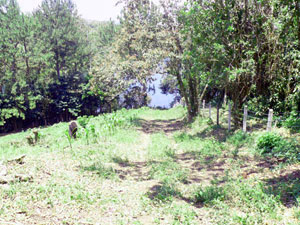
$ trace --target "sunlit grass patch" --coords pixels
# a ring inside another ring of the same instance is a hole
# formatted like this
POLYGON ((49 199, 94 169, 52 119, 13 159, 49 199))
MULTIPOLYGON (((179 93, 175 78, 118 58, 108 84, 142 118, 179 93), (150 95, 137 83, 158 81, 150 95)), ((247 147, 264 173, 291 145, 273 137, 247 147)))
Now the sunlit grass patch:
POLYGON ((171 140, 163 133, 156 133, 151 135, 151 141, 147 149, 148 155, 149 160, 162 160, 168 158, 173 158, 175 154, 175 149, 173 149, 171 140))
POLYGON ((186 114, 186 109, 181 106, 177 106, 179 107, 172 108, 168 110, 161 110, 149 109, 142 111, 139 115, 139 117, 148 120, 171 120, 182 119, 186 114))
MULTIPOLYGON (((136 130, 132 128, 127 128, 129 129, 121 129, 113 135, 107 138, 107 140, 120 144, 133 144, 133 143, 137 144, 141 142, 141 141, 139 138, 139 134, 136 130)), ((98 140, 101 141, 101 138, 98 140)))
POLYGON ((174 139, 177 144, 179 149, 185 153, 189 153, 193 155, 194 155, 194 157, 199 159, 203 159, 207 157, 217 157, 221 155, 225 147, 224 144, 223 144, 219 142, 214 139, 206 139, 185 133, 179 133, 175 135, 174 134, 174 139))
POLYGON ((169 210, 165 210, 173 216, 173 224, 176 225, 182 224, 185 225, 194 224, 198 223, 195 220, 197 216, 197 213, 187 204, 183 204, 173 203, 169 210))

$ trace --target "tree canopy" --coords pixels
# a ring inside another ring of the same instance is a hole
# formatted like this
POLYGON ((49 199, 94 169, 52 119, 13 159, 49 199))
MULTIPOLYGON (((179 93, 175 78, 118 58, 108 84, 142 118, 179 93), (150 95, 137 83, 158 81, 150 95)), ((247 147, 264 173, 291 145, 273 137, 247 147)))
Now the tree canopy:
POLYGON ((70 0, 43 0, 38 9, 31 14, 22 14, 16 0, 0 0, 0 122, 1 130, 8 131, 63 121, 67 121, 80 115, 91 115, 120 108, 120 101, 126 94, 130 100, 137 95, 135 107, 147 105, 146 84, 156 72, 165 75, 164 90, 178 91, 185 101, 190 121, 199 114, 201 100, 213 100, 219 105, 224 98, 232 102, 235 125, 239 127, 241 122, 240 111, 245 104, 259 113, 266 113, 269 107, 279 114, 288 114, 300 111, 300 86, 299 82, 300 54, 300 7, 297 0, 263 0, 259 1, 249 0, 224 0, 214 1, 192 0, 183 1, 161 0, 158 5, 150 0, 121 0, 123 8, 118 22, 108 21, 104 22, 86 21, 78 16, 76 5, 70 0))

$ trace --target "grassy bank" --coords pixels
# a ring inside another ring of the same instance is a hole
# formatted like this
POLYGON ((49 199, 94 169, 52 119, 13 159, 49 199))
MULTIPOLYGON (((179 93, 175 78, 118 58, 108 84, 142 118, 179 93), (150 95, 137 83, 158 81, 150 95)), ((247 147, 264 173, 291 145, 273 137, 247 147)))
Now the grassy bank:
MULTIPOLYGON (((300 224, 299 196, 300 190, 300 167, 297 159, 287 160, 283 157, 273 157, 261 154, 257 148, 257 142, 265 132, 260 130, 247 134, 236 131, 228 132, 225 125, 219 126, 204 118, 197 118, 193 124, 185 124, 185 110, 180 107, 162 111, 145 108, 134 110, 123 110, 115 113, 93 118, 83 118, 79 121, 82 125, 78 132, 78 139, 69 141, 67 135, 68 123, 62 123, 39 130, 39 140, 33 145, 28 144, 28 136, 33 135, 33 131, 29 131, 0 137, 0 158, 3 162, 1 168, 7 169, 7 174, 2 173, 2 177, 10 178, 8 183, 3 181, 0 185, 0 224, 18 223, 25 224, 300 224), (25 155, 24 161, 12 160, 21 155, 25 155)), ((274 131, 290 139, 291 135, 283 129, 278 129, 274 131)), ((300 138, 295 133, 293 139, 300 138)), ((227 118, 220 118, 225 123, 227 118)))

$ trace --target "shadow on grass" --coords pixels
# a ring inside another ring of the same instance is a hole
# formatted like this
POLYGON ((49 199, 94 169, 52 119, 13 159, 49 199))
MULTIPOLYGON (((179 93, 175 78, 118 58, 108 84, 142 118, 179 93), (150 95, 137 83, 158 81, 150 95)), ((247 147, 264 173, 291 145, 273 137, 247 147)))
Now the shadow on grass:
POLYGON ((186 152, 188 153, 178 154, 175 157, 175 161, 190 171, 188 178, 188 183, 219 183, 217 184, 225 183, 228 179, 227 175, 227 171, 230 171, 232 168, 232 164, 228 162, 228 159, 238 160, 242 162, 240 166, 242 173, 241 175, 245 178, 249 178, 251 174, 261 174, 265 169, 272 170, 276 168, 280 164, 284 161, 275 159, 265 158, 252 158, 245 156, 238 156, 236 159, 235 156, 226 155, 220 156, 207 156, 199 160, 198 156, 199 152, 186 152))
POLYGON ((208 127, 201 132, 199 132, 193 135, 182 133, 176 136, 176 137, 178 140, 179 141, 183 141, 187 138, 192 140, 199 139, 204 139, 214 137, 217 141, 221 142, 225 142, 229 134, 232 134, 225 128, 220 126, 214 125, 215 126, 208 127))
POLYGON ((122 163, 118 163, 120 167, 119 169, 116 169, 116 172, 120 178, 120 179, 124 180, 128 179, 132 179, 136 181, 144 181, 149 180, 149 171, 147 165, 147 163, 143 162, 130 162, 126 164, 122 163))
POLYGON ((165 183, 161 183, 157 185, 155 185, 149 189, 149 190, 146 194, 147 197, 152 200, 157 201, 157 200, 162 201, 168 201, 172 200, 173 197, 180 197, 181 195, 181 194, 176 188, 174 185, 172 185, 165 183))
POLYGON ((115 170, 111 167, 106 167, 101 163, 95 163, 91 165, 86 167, 82 166, 80 168, 81 170, 86 171, 93 172, 95 173, 101 177, 107 179, 113 178, 117 175, 115 170))
POLYGON ((142 127, 142 124, 144 120, 139 118, 135 118, 130 121, 130 122, 133 126, 138 127, 142 127))
POLYGON ((277 177, 263 180, 265 181, 267 186, 266 188, 266 192, 271 195, 280 196, 280 200, 282 204, 289 208, 293 207, 294 206, 299 206, 300 196, 300 170, 295 170, 297 171, 290 172, 284 175, 281 175, 277 177))
POLYGON ((83 171, 87 171, 95 173, 101 177, 107 179, 115 178, 117 177, 121 179, 121 180, 132 179, 136 181, 150 180, 149 179, 149 170, 147 167, 147 163, 145 162, 131 162, 126 159, 125 160, 119 157, 115 157, 111 159, 114 160, 112 161, 120 167, 116 168, 112 166, 114 165, 108 166, 104 165, 100 162, 97 162, 91 165, 86 167, 82 166, 79 168, 83 171))
POLYGON ((214 125, 216 126, 209 127, 204 130, 201 132, 196 134, 197 137, 202 138, 208 138, 213 137, 220 142, 225 142, 228 135, 229 134, 228 129, 224 128, 225 127, 218 126, 214 125))
POLYGON ((185 201, 187 203, 197 208, 201 208, 205 205, 202 203, 196 202, 195 199, 191 198, 184 197, 181 192, 177 189, 175 185, 173 185, 166 183, 160 182, 160 183, 151 187, 146 194, 146 196, 150 199, 155 202, 166 202, 171 201, 175 198, 179 200, 185 201))
POLYGON ((116 163, 121 167, 130 167, 135 165, 131 164, 127 158, 123 159, 122 157, 116 156, 112 158, 112 160, 115 164, 116 163))
POLYGON ((255 123, 247 122, 251 124, 251 125, 247 127, 247 131, 252 132, 254 131, 266 129, 267 125, 267 122, 253 122, 255 123))

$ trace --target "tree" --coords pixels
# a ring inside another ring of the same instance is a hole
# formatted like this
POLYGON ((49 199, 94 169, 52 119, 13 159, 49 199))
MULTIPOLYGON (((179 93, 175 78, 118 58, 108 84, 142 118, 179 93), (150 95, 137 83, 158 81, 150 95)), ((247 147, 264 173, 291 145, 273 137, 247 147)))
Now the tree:
POLYGON ((25 116, 28 109, 33 109, 35 106, 36 98, 32 92, 30 91, 33 85, 32 73, 32 69, 29 63, 31 56, 28 51, 27 46, 31 43, 30 39, 32 34, 28 28, 32 28, 34 25, 34 21, 20 13, 19 6, 15 0, 2 0, 0 3, 0 18, 1 28, 0 37, 1 41, 0 46, 0 67, 1 71, 0 80, 0 86, 1 90, 0 99, 0 124, 4 125, 8 120, 12 123, 15 129, 19 128, 17 121, 19 119, 25 119, 25 116))
POLYGON ((43 51, 51 53, 51 64, 54 73, 55 70, 55 74, 54 78, 57 80, 62 76, 72 73, 74 70, 78 70, 77 65, 78 60, 76 56, 79 46, 80 34, 77 28, 78 24, 78 19, 77 12, 75 6, 71 0, 44 0, 41 4, 37 11, 35 12, 35 16, 38 18, 41 25, 39 33, 40 38, 42 39, 45 45, 43 51))
POLYGON ((237 1, 229 0, 225 2, 221 1, 190 1, 189 6, 184 13, 185 31, 187 34, 186 38, 190 38, 194 46, 193 50, 188 52, 188 57, 192 58, 195 66, 195 62, 201 62, 197 69, 204 72, 210 71, 210 78, 218 81, 219 87, 224 89, 234 103, 233 108, 233 115, 236 126, 239 126, 241 121, 240 113, 243 105, 248 101, 255 96, 266 96, 271 97, 269 87, 273 81, 283 76, 278 73, 283 62, 282 58, 284 46, 281 42, 281 37, 286 35, 282 31, 284 24, 284 9, 279 1, 259 1, 244 0, 237 1))
MULTIPOLYGON (((47 107, 49 108, 42 111, 52 111, 55 117, 58 116, 67 121, 72 116, 77 116, 80 111, 81 105, 81 96, 77 95, 73 95, 70 93, 80 93, 85 80, 80 77, 87 76, 91 57, 91 50, 88 43, 87 30, 84 23, 79 19, 75 5, 71 0, 44 0, 34 15, 39 20, 40 26, 38 33, 39 39, 44 44, 42 50, 47 57, 49 62, 47 76, 50 81, 48 86, 53 92, 47 93, 47 96, 44 96, 44 100, 43 107, 47 107), (67 83, 71 81, 74 83, 67 83)), ((47 123, 46 118, 44 123, 47 123)))
MULTIPOLYGON (((103 35, 106 31, 100 34, 101 39, 100 43, 103 43, 105 53, 101 52, 94 57, 91 73, 93 76, 92 85, 95 92, 100 94, 105 102, 110 102, 115 101, 123 93, 134 86, 137 85, 142 88, 141 92, 146 92, 146 83, 157 67, 161 57, 158 57, 159 52, 156 43, 158 28, 156 25, 159 21, 157 7, 148 0, 140 0, 138 1, 124 1, 125 5, 122 14, 122 18, 120 22, 120 27, 113 37, 108 38, 103 35)), ((117 31, 110 26, 103 27, 103 29, 117 31)))

